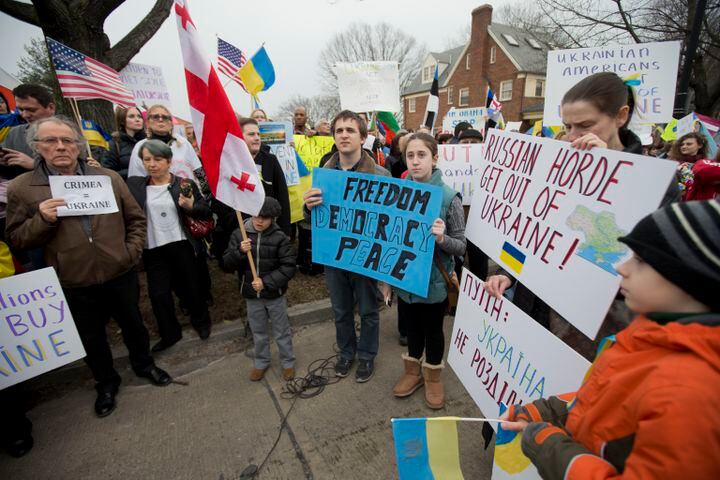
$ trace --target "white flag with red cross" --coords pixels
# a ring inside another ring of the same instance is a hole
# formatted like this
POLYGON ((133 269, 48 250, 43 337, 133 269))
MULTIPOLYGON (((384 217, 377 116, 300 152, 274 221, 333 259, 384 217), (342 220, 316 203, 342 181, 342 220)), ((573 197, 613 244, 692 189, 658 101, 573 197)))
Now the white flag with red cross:
POLYGON ((255 163, 243 139, 242 132, 229 100, 209 57, 203 51, 200 36, 190 16, 186 0, 175 0, 174 9, 176 16, 180 43, 183 57, 192 121, 200 148, 200 156, 212 192, 216 199, 235 209, 255 216, 260 210, 264 201, 265 195, 255 163))

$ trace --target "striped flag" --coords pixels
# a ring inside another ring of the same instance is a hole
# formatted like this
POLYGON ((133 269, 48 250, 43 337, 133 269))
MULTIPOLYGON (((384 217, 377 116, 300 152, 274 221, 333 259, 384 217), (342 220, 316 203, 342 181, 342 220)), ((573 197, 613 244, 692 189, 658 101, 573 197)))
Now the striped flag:
POLYGON ((47 42, 50 54, 63 96, 78 99, 104 99, 128 107, 135 106, 136 102, 131 92, 125 87, 120 78, 118 72, 104 64, 48 37, 47 42))
POLYGON ((226 42, 218 37, 218 71, 229 77, 243 88, 247 93, 247 89, 243 82, 237 74, 240 69, 246 62, 246 58, 240 49, 227 42, 226 42))
POLYGON ((460 464, 457 425, 458 417, 438 417, 434 418, 391 418, 399 480, 462 480, 463 476, 460 464))
POLYGON ((439 94, 438 71, 438 67, 436 66, 434 77, 427 103, 425 118, 423 125, 431 130, 433 130, 439 107, 439 94))

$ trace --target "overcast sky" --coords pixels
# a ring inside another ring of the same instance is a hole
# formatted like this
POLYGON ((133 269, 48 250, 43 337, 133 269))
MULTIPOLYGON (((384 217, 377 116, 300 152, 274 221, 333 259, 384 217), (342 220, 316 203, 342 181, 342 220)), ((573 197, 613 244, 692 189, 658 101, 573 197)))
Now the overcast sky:
MULTIPOLYGON (((432 51, 443 50, 449 38, 455 38, 470 22, 470 13, 476 7, 489 2, 496 10, 506 1, 456 0, 441 2, 426 0, 279 0, 259 1, 223 0, 189 0, 191 16, 203 38, 206 52, 214 61, 216 54, 216 35, 240 48, 249 57, 264 43, 276 70, 276 83, 270 90, 260 95, 262 105, 270 114, 274 113, 282 102, 294 94, 310 96, 321 93, 318 81, 318 61, 320 51, 335 33, 357 21, 372 23, 387 21, 416 38, 432 51)), ((182 60, 178 40, 175 15, 171 14, 153 38, 142 48, 132 61, 161 67, 170 93, 174 114, 189 119, 182 60)), ((15 47, 3 48, 0 66, 13 75, 18 73, 17 62, 24 52, 22 46, 34 37, 41 37, 41 30, 0 13, 0 45, 15 47)), ((154 0, 128 0, 106 20, 105 28, 113 46, 150 10, 154 0)), ((229 84, 227 90, 234 107, 240 112, 249 111, 249 98, 236 84, 229 84)))

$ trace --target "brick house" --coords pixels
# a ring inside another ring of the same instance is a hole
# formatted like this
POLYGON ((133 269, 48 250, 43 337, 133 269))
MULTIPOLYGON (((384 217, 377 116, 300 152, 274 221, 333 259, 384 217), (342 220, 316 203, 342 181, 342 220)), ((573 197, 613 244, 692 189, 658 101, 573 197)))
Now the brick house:
POLYGON ((427 55, 416 77, 402 93, 404 123, 407 128, 416 129, 423 120, 436 65, 438 66, 439 82, 439 109, 435 130, 440 128, 444 117, 450 108, 485 107, 488 83, 503 105, 502 113, 505 121, 523 121, 523 130, 542 117, 545 88, 545 77, 548 46, 544 44, 527 32, 505 25, 492 23, 492 6, 486 4, 472 10, 471 36, 467 44, 439 53, 432 52, 427 55))

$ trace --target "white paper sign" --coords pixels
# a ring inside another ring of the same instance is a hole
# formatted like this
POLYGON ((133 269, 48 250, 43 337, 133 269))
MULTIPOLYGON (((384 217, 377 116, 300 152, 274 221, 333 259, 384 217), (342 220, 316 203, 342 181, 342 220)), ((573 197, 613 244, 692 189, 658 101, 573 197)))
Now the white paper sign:
POLYGON ((490 129, 480 165, 480 177, 474 192, 466 230, 467 238, 590 338, 594 338, 619 287, 620 278, 614 267, 630 256, 631 250, 616 238, 628 233, 639 220, 656 209, 675 175, 676 162, 599 148, 583 151, 573 149, 568 142, 490 129))
POLYGON ((373 147, 375 142, 376 138, 373 134, 368 134, 365 141, 364 140, 363 148, 368 150, 372 150, 373 147))
POLYGON ((260 135, 262 143, 270 147, 272 153, 276 156, 285 175, 287 185, 290 186, 299 184, 299 173, 295 150, 290 144, 293 140, 293 131, 290 122, 260 122, 259 127, 260 135))
POLYGON ((693 112, 680 119, 677 121, 676 132, 678 139, 684 135, 692 132, 696 131, 695 126, 696 118, 694 112, 693 112))
POLYGON ((376 62, 365 62, 337 63, 334 70, 338 80, 338 86, 342 108, 357 112, 387 111, 392 112, 397 112, 401 111, 398 62, 378 61, 376 62))
POLYGON ((126 87, 132 92, 137 104, 148 108, 156 104, 164 105, 169 108, 172 107, 168 90, 160 67, 135 63, 129 63, 124 69, 119 72, 121 80, 126 87))
POLYGON ((461 122, 470 122, 471 128, 483 132, 485 125, 485 120, 487 116, 487 109, 483 107, 478 107, 457 109, 453 107, 448 112, 443 119, 442 128, 443 132, 453 133, 456 125, 461 122))
MULTIPOLYGON (((497 418, 500 403, 511 405, 518 403, 526 404, 541 398, 576 391, 581 386, 582 380, 590 365, 585 359, 505 298, 495 299, 484 290, 482 281, 468 270, 463 268, 460 294, 449 346, 448 362, 485 417, 497 418)), ((492 428, 497 429, 497 425, 491 421, 492 428)))
POLYGON ((507 122, 505 128, 505 130, 510 131, 514 131, 519 132, 520 128, 521 128, 522 122, 507 122))
POLYGON ((66 202, 66 206, 57 207, 57 217, 106 214, 118 212, 118 208, 112 186, 111 177, 103 175, 80 175, 76 176, 52 175, 48 177, 53 198, 63 198, 66 202))
POLYGON ((5 278, 0 280, 0 364, 0 390, 85 357, 85 353, 66 300, 53 267, 47 268, 5 278))
POLYGON ((444 144, 439 146, 437 169, 440 169, 444 183, 451 187, 462 195, 462 199, 463 205, 471 205, 472 196, 477 181, 480 175, 480 167, 482 160, 484 146, 481 144, 444 144))
POLYGON ((639 85, 633 86, 635 94, 635 110, 632 118, 641 123, 662 123, 671 121, 673 111, 680 47, 679 41, 626 45, 613 45, 601 47, 549 51, 547 66, 547 85, 552 87, 546 90, 543 124, 547 126, 562 125, 560 110, 561 101, 565 93, 580 80, 597 72, 613 72, 624 79, 639 73, 639 85))

